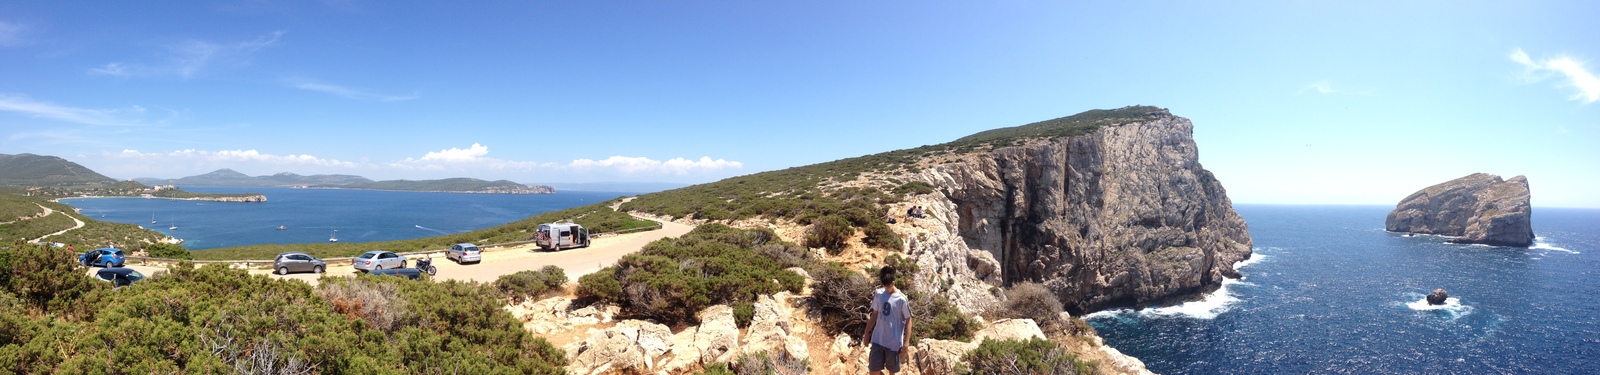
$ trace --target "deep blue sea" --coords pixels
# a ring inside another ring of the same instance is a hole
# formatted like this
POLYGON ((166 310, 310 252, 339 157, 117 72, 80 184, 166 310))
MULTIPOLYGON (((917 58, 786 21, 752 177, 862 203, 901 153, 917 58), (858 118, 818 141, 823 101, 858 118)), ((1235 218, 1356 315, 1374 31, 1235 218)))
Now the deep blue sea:
POLYGON ((62 200, 90 217, 105 221, 136 224, 185 240, 184 246, 192 250, 259 244, 326 243, 336 229, 339 241, 360 242, 410 239, 457 233, 490 227, 522 219, 535 214, 590 204, 634 194, 611 192, 560 191, 554 194, 523 195, 444 193, 333 189, 304 189, 261 187, 218 187, 184 186, 187 191, 214 193, 262 193, 269 199, 263 203, 233 203, 137 198, 87 198, 62 200), (288 229, 276 230, 280 225, 288 229))
POLYGON ((1093 313, 1088 320, 1113 347, 1143 360, 1151 371, 1164 374, 1294 374, 1315 373, 1396 374, 1600 374, 1600 216, 1600 209, 1535 208, 1532 215, 1537 244, 1529 249, 1447 244, 1444 237, 1410 236, 1384 232, 1384 219, 1391 207, 1242 205, 1235 207, 1249 224, 1256 255, 1242 264, 1243 279, 1232 281, 1203 300, 1170 307, 1093 313), (1436 309, 1421 302, 1425 294, 1440 287, 1449 291, 1451 302, 1436 309))

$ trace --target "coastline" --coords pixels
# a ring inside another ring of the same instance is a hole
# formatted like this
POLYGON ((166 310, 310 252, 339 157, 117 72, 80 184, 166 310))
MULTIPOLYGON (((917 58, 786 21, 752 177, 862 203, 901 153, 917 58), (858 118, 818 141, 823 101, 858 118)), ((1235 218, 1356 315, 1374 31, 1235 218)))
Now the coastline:
POLYGON ((148 194, 143 194, 139 196, 110 196, 90 195, 71 197, 54 198, 49 200, 51 202, 67 204, 60 201, 68 199, 83 199, 116 198, 151 199, 164 199, 171 200, 224 202, 237 203, 252 203, 267 202, 267 197, 263 194, 256 194, 245 196, 207 197, 197 197, 179 198, 159 197, 148 194))

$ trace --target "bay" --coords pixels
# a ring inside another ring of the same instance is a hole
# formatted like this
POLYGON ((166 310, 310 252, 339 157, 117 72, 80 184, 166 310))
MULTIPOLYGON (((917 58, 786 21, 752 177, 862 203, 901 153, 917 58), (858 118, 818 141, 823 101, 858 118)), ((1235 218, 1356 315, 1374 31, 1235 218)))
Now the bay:
POLYGON ((1532 213, 1537 245, 1527 249, 1446 243, 1442 236, 1408 236, 1384 231, 1384 217, 1392 207, 1239 205, 1235 208, 1248 221, 1256 253, 1240 270, 1243 276, 1202 300, 1175 306, 1137 310, 1121 309, 1091 314, 1088 320, 1112 347, 1142 359, 1152 371, 1165 374, 1294 374, 1317 373, 1389 374, 1505 373, 1510 374, 1567 374, 1600 372, 1600 261, 1600 209, 1535 208, 1532 213), (1422 302, 1425 294, 1440 287, 1449 291, 1452 302, 1437 308, 1422 302))
POLYGON ((365 242, 412 239, 472 231, 520 220, 535 214, 596 203, 633 194, 616 192, 559 191, 554 194, 521 195, 386 191, 342 189, 303 189, 272 187, 225 187, 183 186, 184 190, 208 193, 261 193, 269 199, 265 203, 239 203, 139 198, 75 198, 61 200, 97 220, 140 225, 185 240, 184 246, 192 250, 259 244, 326 243, 336 229, 339 241, 365 242))

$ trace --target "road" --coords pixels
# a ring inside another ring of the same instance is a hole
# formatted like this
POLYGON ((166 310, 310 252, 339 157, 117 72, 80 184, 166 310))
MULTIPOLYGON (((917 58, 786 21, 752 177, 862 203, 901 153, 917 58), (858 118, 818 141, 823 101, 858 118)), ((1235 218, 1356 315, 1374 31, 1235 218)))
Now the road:
MULTIPOLYGON (((49 237, 62 234, 72 230, 84 227, 86 224, 82 221, 70 215, 66 215, 75 222, 75 226, 71 228, 66 229, 40 237, 40 238, 28 242, 40 242, 49 237)), ((56 211, 50 208, 34 203, 45 210, 45 214, 40 216, 42 218, 56 213, 56 211)))
MULTIPOLYGON (((502 276, 526 270, 537 270, 550 264, 563 268, 569 280, 576 281, 579 277, 613 264, 623 256, 639 251, 645 244, 663 238, 680 236, 692 230, 693 226, 663 221, 663 228, 651 231, 612 236, 594 239, 589 247, 559 251, 546 252, 531 244, 483 253, 483 259, 480 263, 460 265, 439 255, 433 258, 433 263, 439 271, 433 278, 438 281, 449 280, 492 282, 502 276)), ((320 275, 307 273, 286 275, 272 275, 270 271, 258 270, 252 274, 267 274, 273 278, 303 280, 315 286, 320 275)), ((324 276, 352 276, 359 273, 349 266, 334 266, 324 276)), ((416 257, 412 257, 407 266, 414 266, 416 257)))

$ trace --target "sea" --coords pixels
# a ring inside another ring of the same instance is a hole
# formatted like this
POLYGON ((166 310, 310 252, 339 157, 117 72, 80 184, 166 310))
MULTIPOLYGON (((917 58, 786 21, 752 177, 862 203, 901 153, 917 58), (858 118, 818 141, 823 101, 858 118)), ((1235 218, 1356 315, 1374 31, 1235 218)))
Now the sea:
POLYGON ((181 186, 186 191, 209 193, 259 193, 268 197, 265 203, 242 203, 140 198, 74 198, 61 201, 97 220, 140 225, 183 240, 186 248, 193 250, 260 244, 326 243, 335 236, 340 242, 364 242, 412 239, 458 233, 491 227, 523 219, 536 214, 591 204, 634 194, 622 192, 559 191, 554 194, 482 194, 334 189, 305 189, 274 187, 229 187, 181 186))
POLYGON ((1110 345, 1145 362, 1150 371, 1168 374, 1600 374, 1600 209, 1533 208, 1532 224, 1537 238, 1532 248, 1450 244, 1441 236, 1408 236, 1383 230, 1388 206, 1350 206, 1237 205, 1236 209, 1248 223, 1255 255, 1237 265, 1243 277, 1225 282, 1220 290, 1190 302, 1168 307, 1108 310, 1090 314, 1086 319, 1110 345), (1429 306, 1424 295, 1442 287, 1451 296, 1444 306, 1429 306))

